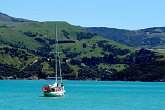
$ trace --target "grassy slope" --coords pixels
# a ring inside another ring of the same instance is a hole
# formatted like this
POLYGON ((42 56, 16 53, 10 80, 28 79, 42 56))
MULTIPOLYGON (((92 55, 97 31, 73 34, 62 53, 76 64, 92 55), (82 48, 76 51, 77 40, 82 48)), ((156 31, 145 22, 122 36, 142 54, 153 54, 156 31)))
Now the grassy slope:
POLYGON ((97 33, 97 34, 109 39, 119 42, 123 44, 137 47, 141 47, 156 48, 165 48, 165 43, 164 45, 165 39, 165 27, 156 27, 143 29, 137 30, 131 30, 117 29, 113 28, 97 27, 92 27, 90 28, 86 28, 87 31, 97 33))
MULTIPOLYGON (((54 22, 33 22, 25 23, 27 22, 23 23, 0 23, 0 26, 5 26, 10 28, 3 28, 5 27, 0 28, 0 39, 2 39, 2 40, 12 44, 17 45, 18 45, 20 41, 22 45, 29 49, 34 50, 38 49, 39 47, 43 47, 43 45, 35 40, 36 37, 39 37, 43 39, 49 38, 47 39, 54 39, 54 22), (42 34, 44 36, 40 36, 38 35, 35 37, 29 37, 23 34, 24 32, 28 32, 26 31, 30 31, 34 33, 42 34)), ((62 32, 60 31, 63 30, 69 32, 69 36, 70 38, 69 40, 73 40, 76 42, 73 44, 60 44, 61 50, 63 49, 70 48, 70 51, 68 52, 77 52, 82 53, 75 58, 77 59, 85 57, 93 57, 91 56, 100 57, 104 56, 100 53, 104 51, 96 45, 96 49, 92 49, 92 46, 95 44, 100 40, 107 40, 105 38, 98 36, 91 39, 86 39, 80 40, 80 41, 76 39, 76 32, 85 32, 85 31, 82 27, 74 26, 71 25, 65 22, 57 22, 58 30, 59 40, 68 40, 66 37, 64 37, 62 32), (87 47, 85 48, 82 47, 83 43, 87 43, 87 47)), ((12 57, 9 55, 0 55, 0 63, 4 63, 11 64, 18 68, 22 68, 24 66, 31 63, 37 59, 39 58, 39 56, 31 55, 33 54, 29 53, 25 50, 24 51, 29 55, 28 58, 29 58, 28 61, 24 61, 23 59, 19 59, 18 57, 12 57)), ((125 49, 126 48, 130 50, 131 50, 131 52, 135 51, 135 48, 134 48, 120 44, 114 41, 108 40, 109 41, 106 43, 113 45, 117 48, 125 49)), ((43 64, 43 68, 46 72, 52 74, 51 69, 48 63, 44 62, 43 64)), ((105 67, 114 68, 118 70, 121 70, 121 66, 109 66, 104 64, 103 68, 105 67)), ((74 73, 77 74, 78 70, 78 68, 79 67, 68 64, 74 69, 74 73)), ((5 46, 10 46, 7 44, 1 44, 0 47, 1 48, 5 46)), ((52 47, 52 53, 54 50, 54 45, 49 46, 52 47)), ((64 56, 66 55, 62 54, 62 58, 66 57, 64 56)), ((121 57, 125 57, 123 56, 118 56, 121 57)))

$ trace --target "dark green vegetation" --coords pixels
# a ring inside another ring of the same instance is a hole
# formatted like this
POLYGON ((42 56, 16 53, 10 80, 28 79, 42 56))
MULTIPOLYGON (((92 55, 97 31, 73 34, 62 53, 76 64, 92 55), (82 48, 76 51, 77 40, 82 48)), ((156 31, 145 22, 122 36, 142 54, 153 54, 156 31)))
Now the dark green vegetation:
MULTIPOLYGON (((62 63, 62 74, 65 79, 79 79, 83 80, 87 79, 91 80, 125 80, 138 81, 136 80, 145 81, 164 81, 163 66, 159 66, 159 63, 165 64, 162 61, 156 59, 163 59, 163 54, 158 54, 152 51, 143 48, 139 49, 125 45, 131 45, 131 39, 129 42, 124 38, 128 37, 130 39, 132 35, 134 35, 135 31, 131 31, 115 29, 111 29, 114 30, 110 32, 103 30, 109 28, 85 28, 78 26, 74 26, 69 24, 65 22, 56 22, 58 29, 59 47, 60 47, 62 63), (159 71, 147 68, 151 68, 157 66, 162 71, 159 71), (151 78, 156 76, 156 74, 160 77, 153 78, 151 78), (106 36, 111 36, 112 40, 108 39, 111 38, 106 36), (150 73, 150 78, 147 77, 150 73), (120 41, 119 38, 123 38, 120 41), (146 65, 152 65, 151 67, 146 65), (117 41, 121 43, 117 43, 117 41)), ((0 13, 0 21, 0 78, 3 79, 7 78, 20 79, 26 78, 31 79, 45 78, 48 76, 54 76, 54 67, 55 62, 54 60, 55 42, 55 38, 54 34, 55 28, 54 22, 35 22, 22 19, 16 20, 9 20, 12 19, 17 19, 0 13)), ((157 40, 153 39, 151 48, 156 46, 160 43, 154 45, 154 42, 157 42, 157 40)), ((137 45, 133 46, 140 46, 137 39, 137 45)), ((134 44, 135 40, 132 40, 132 44, 134 44)), ((142 33, 142 29, 139 33, 142 33)), ((162 35, 162 41, 163 39, 163 33, 162 35)))
POLYGON ((87 28, 86 30, 90 32, 93 32, 108 39, 116 41, 125 45, 137 47, 155 48, 165 48, 165 27, 156 27, 144 29, 139 30, 135 30, 131 31, 131 30, 118 29, 112 28, 98 27, 94 27, 92 28, 87 28))
POLYGON ((121 72, 116 73, 113 77, 114 77, 114 80, 129 81, 165 81, 165 62, 164 60, 162 61, 154 61, 141 64, 133 65, 132 65, 123 71, 121 72))

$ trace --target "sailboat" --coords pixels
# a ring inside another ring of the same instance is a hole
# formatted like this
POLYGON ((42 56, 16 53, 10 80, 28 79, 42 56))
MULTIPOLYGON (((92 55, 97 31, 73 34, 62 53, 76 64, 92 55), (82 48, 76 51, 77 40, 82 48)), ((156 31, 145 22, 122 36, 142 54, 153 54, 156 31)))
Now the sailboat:
POLYGON ((59 97, 63 96, 65 91, 64 88, 64 84, 62 82, 61 68, 60 55, 58 43, 57 29, 57 25, 54 27, 56 27, 55 30, 55 40, 56 38, 55 43, 55 77, 48 77, 49 79, 53 79, 51 78, 55 79, 55 82, 53 84, 49 84, 44 86, 42 86, 42 90, 44 94, 45 97, 59 97))

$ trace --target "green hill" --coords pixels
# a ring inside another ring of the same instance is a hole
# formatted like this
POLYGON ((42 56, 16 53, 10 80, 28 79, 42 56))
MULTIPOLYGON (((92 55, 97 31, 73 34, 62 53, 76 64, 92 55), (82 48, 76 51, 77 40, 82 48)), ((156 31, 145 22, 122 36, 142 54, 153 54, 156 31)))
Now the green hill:
MULTIPOLYGON (((97 32, 94 28, 86 28, 72 25, 66 22, 56 22, 58 30, 59 45, 61 53, 62 69, 62 74, 65 79, 82 79, 113 80, 118 80, 123 79, 123 71, 129 70, 131 67, 131 65, 142 65, 143 63, 150 64, 147 62, 153 62, 159 59, 163 59, 163 57, 150 50, 143 49, 137 49, 128 45, 127 43, 132 43, 125 39, 128 38, 133 38, 132 42, 136 42, 133 37, 136 31, 123 30, 113 29, 103 28, 98 28, 97 32), (120 40, 121 35, 125 36, 120 40), (106 36, 110 34, 110 38, 106 36), (112 40, 108 40, 112 38, 112 40)), ((54 62, 55 53, 55 22, 29 22, 25 21, 16 22, 8 20, 1 22, 0 23, 0 79, 8 79, 12 78, 17 79, 21 79, 25 78, 32 79, 44 78, 47 76, 54 76, 54 67, 55 61, 54 62)), ((138 32, 142 35, 147 33, 148 38, 152 38, 154 32, 150 33, 146 32, 146 30, 142 30, 138 32)), ((163 39, 163 30, 157 30, 162 32, 162 41, 163 39)), ((137 42, 137 48, 139 42, 136 38, 137 42)), ((0 15, 0 19, 4 18, 5 14, 2 18, 0 15)), ((150 32, 154 30, 149 29, 150 32)))
MULTIPOLYGON (((54 58, 53 52, 55 51, 55 47, 54 40, 55 42, 54 31, 55 29, 54 22, 1 22, 0 25, 0 63, 10 65, 17 69, 21 70, 27 74, 31 74, 29 68, 33 68, 32 67, 35 61, 41 61, 38 65, 41 70, 36 70, 42 72, 47 75, 54 75, 53 68, 53 60, 48 60, 54 58)), ((111 55, 116 62, 115 64, 120 63, 116 60, 121 60, 131 53, 135 51, 135 48, 129 47, 113 41, 104 38, 93 33, 87 32, 83 27, 75 26, 71 25, 66 22, 56 22, 58 29, 58 31, 60 46, 62 60, 62 64, 71 72, 68 74, 66 70, 63 70, 66 77, 73 77, 71 76, 77 77, 79 72, 78 72, 82 65, 93 66, 85 63, 85 60, 92 58, 97 58, 102 59, 111 55)), ((121 70, 121 67, 115 66, 110 66, 110 64, 104 61, 101 61, 95 65, 101 68, 105 68, 109 69, 113 68, 117 70, 121 70)), ((125 64, 119 64, 120 65, 124 67, 125 64)), ((34 75, 38 75, 36 72, 34 75)))
POLYGON ((136 30, 131 30, 119 29, 113 28, 97 27, 90 27, 92 28, 87 28, 85 29, 89 32, 93 32, 108 39, 113 40, 117 42, 121 43, 125 45, 137 47, 154 48, 165 48, 165 27, 156 27, 144 29, 136 30))

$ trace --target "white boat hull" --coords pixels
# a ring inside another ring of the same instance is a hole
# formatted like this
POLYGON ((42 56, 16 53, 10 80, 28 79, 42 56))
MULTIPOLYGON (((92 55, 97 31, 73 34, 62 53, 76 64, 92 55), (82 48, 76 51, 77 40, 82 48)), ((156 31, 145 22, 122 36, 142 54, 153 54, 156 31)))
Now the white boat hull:
POLYGON ((57 92, 44 92, 44 96, 47 97, 60 97, 64 95, 64 91, 59 91, 57 92))

